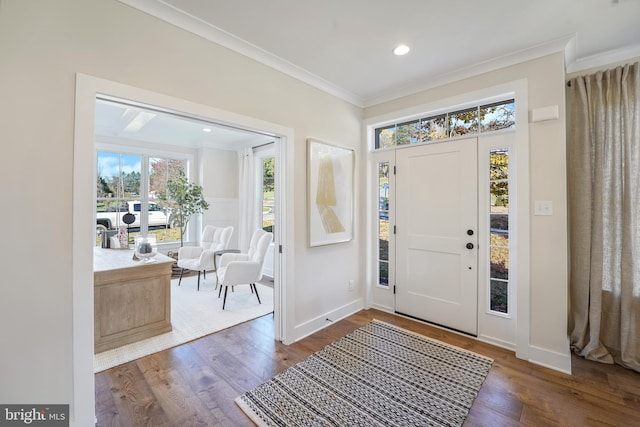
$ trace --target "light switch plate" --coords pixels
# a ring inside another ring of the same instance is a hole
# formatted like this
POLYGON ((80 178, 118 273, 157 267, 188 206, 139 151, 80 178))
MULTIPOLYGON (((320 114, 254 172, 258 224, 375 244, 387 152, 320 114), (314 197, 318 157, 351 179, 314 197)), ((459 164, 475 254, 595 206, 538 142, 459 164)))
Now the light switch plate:
POLYGON ((534 208, 534 215, 543 216, 549 216, 553 214, 553 203, 550 201, 535 201, 534 208))

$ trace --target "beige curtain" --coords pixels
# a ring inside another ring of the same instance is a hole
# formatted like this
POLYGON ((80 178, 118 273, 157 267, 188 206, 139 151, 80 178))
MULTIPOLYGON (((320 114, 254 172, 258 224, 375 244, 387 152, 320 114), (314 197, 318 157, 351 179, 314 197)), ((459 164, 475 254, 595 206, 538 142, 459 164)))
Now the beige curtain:
POLYGON ((640 73, 640 63, 571 79, 568 100, 569 118, 568 163, 570 249, 570 289, 571 313, 569 329, 572 348, 580 356, 607 363, 617 363, 640 372, 640 73))

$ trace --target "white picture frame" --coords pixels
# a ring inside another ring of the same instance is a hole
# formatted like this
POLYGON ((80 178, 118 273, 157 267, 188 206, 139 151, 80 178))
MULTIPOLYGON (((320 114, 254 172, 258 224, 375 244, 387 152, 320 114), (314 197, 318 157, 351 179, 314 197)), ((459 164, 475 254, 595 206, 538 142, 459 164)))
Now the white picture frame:
POLYGON ((346 242, 353 240, 353 209, 354 187, 354 167, 355 159, 354 150, 346 148, 309 138, 307 142, 308 238, 310 247, 346 242))

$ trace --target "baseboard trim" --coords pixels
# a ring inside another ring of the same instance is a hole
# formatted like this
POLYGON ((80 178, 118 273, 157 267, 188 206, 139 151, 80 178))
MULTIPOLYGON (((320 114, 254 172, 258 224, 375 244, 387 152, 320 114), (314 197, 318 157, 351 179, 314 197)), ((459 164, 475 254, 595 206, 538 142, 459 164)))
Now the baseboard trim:
POLYGON ((529 346, 529 362, 542 366, 571 375, 571 355, 568 348, 566 353, 560 353, 539 347, 533 346, 529 346))
POLYGON ((516 348, 516 344, 509 342, 493 337, 485 335, 480 335, 476 338, 480 341, 511 351, 515 354, 516 348))
POLYGON ((356 313, 364 308, 363 298, 357 298, 359 299, 345 305, 294 327, 294 338, 293 342, 298 341, 323 329, 331 324, 336 322, 356 313))
POLYGON ((385 312, 394 314, 395 312, 393 307, 389 306, 381 305, 376 303, 372 303, 374 304, 371 304, 371 309, 373 309, 385 312))

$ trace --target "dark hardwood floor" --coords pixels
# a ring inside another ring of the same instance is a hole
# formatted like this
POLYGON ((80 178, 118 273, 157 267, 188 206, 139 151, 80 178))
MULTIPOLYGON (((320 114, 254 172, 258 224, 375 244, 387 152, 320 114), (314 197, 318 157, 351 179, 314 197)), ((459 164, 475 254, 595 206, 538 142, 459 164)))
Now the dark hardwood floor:
POLYGON ((208 336, 198 340, 96 374, 96 412, 99 426, 250 426, 254 425, 233 402, 234 398, 375 318, 490 357, 495 360, 464 425, 473 426, 640 426, 640 374, 615 365, 604 365, 573 356, 573 375, 567 375, 517 359, 512 352, 414 321, 375 310, 364 310, 290 346, 273 341, 273 316, 269 315, 208 336))

